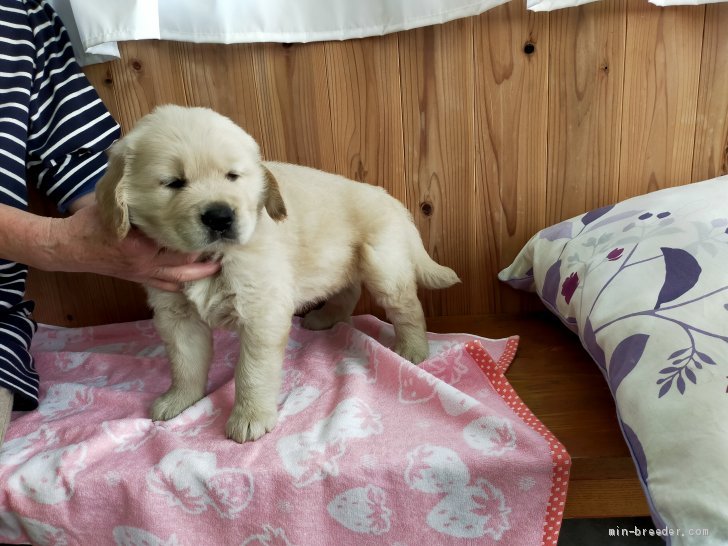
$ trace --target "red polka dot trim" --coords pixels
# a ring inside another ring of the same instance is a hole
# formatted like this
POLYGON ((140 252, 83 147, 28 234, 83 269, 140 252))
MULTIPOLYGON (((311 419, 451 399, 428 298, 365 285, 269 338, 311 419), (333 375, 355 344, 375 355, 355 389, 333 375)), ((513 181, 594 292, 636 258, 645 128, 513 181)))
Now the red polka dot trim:
POLYGON ((487 377, 497 392, 506 403, 526 425, 537 432, 548 442, 552 460, 552 485, 543 526, 542 544, 553 546, 557 544, 563 515, 569 479, 569 474, 571 459, 565 448, 522 401, 505 377, 505 373, 514 358, 519 341, 518 337, 510 337, 507 342, 505 350, 497 363, 477 340, 466 344, 466 350, 487 377))

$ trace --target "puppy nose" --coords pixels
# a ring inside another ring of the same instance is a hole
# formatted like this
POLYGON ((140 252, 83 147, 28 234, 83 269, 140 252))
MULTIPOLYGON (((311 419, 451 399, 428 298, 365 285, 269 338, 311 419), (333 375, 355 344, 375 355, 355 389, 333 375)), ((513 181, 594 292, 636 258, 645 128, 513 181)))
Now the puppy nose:
POLYGON ((222 233, 228 230, 231 226, 234 220, 234 212, 229 206, 222 204, 213 204, 205 210, 201 216, 202 223, 214 231, 222 233))

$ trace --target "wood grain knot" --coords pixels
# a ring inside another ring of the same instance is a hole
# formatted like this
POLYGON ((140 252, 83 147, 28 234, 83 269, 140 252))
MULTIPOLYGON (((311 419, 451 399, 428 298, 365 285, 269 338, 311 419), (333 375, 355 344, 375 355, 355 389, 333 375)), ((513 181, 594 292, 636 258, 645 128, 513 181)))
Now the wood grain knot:
POLYGON ((531 42, 526 42, 524 45, 523 50, 526 55, 530 55, 534 53, 535 51, 535 44, 531 42))
POLYGON ((142 68, 142 62, 137 59, 133 59, 130 64, 133 70, 138 71, 140 71, 142 68))
POLYGON ((423 214, 428 217, 432 215, 434 211, 434 207, 433 207, 432 203, 428 202, 429 201, 425 201, 420 204, 420 209, 422 213, 423 214))

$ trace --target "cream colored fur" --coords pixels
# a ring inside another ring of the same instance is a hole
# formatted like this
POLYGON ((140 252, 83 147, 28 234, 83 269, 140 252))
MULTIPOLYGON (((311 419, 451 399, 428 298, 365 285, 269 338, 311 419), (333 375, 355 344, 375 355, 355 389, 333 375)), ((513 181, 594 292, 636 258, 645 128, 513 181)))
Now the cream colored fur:
POLYGON ((97 196, 105 219, 122 238, 133 224, 164 247, 185 252, 202 252, 221 260, 222 269, 218 276, 186 284, 179 294, 147 287, 156 327, 166 344, 172 368, 172 386, 156 400, 150 413, 155 420, 171 419, 204 396, 212 350, 211 327, 227 327, 241 333, 240 359, 235 371, 235 403, 227 425, 227 436, 239 442, 258 439, 276 425, 281 368, 293 313, 308 303, 328 300, 321 309, 308 313, 302 322, 306 328, 324 329, 350 317, 364 284, 385 310, 396 331, 396 352, 416 364, 428 357, 424 316, 417 294, 417 285, 440 289, 460 281, 453 271, 430 260, 407 210, 382 189, 302 166, 261 161, 257 143, 232 121, 208 109, 163 106, 141 120, 131 132, 111 149, 109 170, 97 187, 97 196), (234 222, 223 240, 200 220, 210 207, 222 205, 234 211, 234 222))

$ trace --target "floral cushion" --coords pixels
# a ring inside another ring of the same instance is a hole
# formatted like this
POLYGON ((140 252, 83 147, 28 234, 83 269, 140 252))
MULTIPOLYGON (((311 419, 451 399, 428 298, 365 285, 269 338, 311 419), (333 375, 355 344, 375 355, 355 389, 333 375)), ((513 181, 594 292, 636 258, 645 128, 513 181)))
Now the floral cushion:
POLYGON ((728 175, 713 180, 658 191, 598 209, 547 228, 536 234, 499 278, 515 288, 537 292, 545 305, 576 333, 605 377, 614 396, 621 427, 643 481, 657 528, 673 529, 673 536, 666 537, 669 544, 728 544, 728 349, 728 175))

